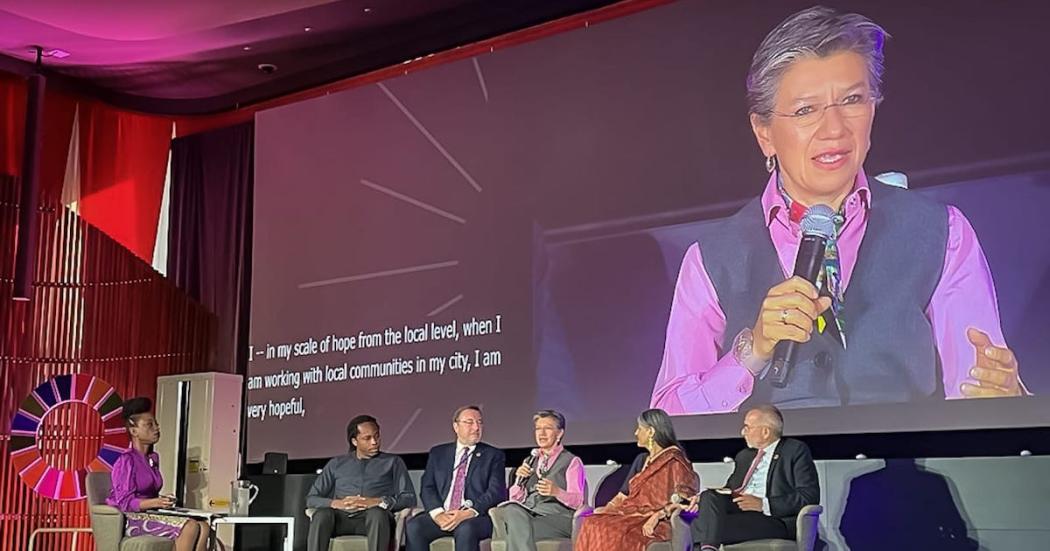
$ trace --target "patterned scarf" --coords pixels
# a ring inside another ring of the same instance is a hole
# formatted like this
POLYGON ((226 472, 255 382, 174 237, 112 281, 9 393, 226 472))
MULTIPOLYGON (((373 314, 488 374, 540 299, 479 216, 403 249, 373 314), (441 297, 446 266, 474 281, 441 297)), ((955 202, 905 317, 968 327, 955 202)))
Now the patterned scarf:
MULTIPOLYGON (((834 218, 835 230, 833 235, 827 240, 823 265, 818 275, 817 288, 821 295, 829 296, 832 300, 831 309, 843 346, 846 346, 845 322, 843 314, 844 304, 844 291, 842 283, 842 276, 837 244, 837 240, 845 221, 843 206, 839 209, 834 218)), ((800 223, 808 208, 792 200, 784 188, 778 174, 778 189, 789 210, 789 219, 796 224, 800 223)), ((817 328, 819 333, 823 334, 828 325, 824 314, 817 319, 817 328)))

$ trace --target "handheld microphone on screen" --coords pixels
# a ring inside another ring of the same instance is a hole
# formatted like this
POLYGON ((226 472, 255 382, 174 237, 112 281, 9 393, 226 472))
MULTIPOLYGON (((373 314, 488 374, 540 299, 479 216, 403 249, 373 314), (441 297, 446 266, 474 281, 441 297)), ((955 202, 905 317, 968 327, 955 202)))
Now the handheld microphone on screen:
POLYGON ((466 499, 467 500, 463 500, 461 505, 459 509, 461 510, 465 510, 473 508, 473 504, 472 500, 466 499))
MULTIPOLYGON (((533 469, 538 459, 540 452, 538 448, 532 449, 529 457, 525 459, 524 465, 530 467, 528 468, 533 469)), ((528 477, 517 476, 515 485, 523 489, 525 488, 528 478, 528 477)))
MULTIPOLYGON (((802 237, 797 256, 793 275, 798 276, 816 285, 819 272, 823 264, 827 241, 834 235, 835 229, 834 219, 835 211, 827 205, 814 205, 808 208, 801 222, 802 237)), ((787 387, 787 380, 791 369, 796 360, 801 343, 782 339, 775 346, 770 375, 770 384, 777 389, 787 387)))

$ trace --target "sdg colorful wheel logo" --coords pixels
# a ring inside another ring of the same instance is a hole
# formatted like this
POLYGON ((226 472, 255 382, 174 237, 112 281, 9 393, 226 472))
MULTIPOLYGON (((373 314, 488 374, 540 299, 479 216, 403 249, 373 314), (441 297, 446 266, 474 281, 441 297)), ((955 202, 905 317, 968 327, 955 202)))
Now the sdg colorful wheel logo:
POLYGON ((68 501, 79 500, 86 496, 85 478, 88 472, 108 472, 129 443, 122 417, 122 399, 110 384, 103 380, 89 375, 73 374, 54 377, 39 385, 23 401, 11 424, 11 454, 13 466, 24 483, 40 495, 51 499, 68 501), (61 426, 61 419, 70 417, 69 411, 64 416, 56 413, 67 408, 86 410, 80 412, 78 426, 61 426), (71 458, 87 456, 87 461, 81 460, 82 465, 72 464, 71 458), (99 445, 98 427, 101 426, 101 445, 99 445), (91 456, 95 446, 98 446, 97 455, 91 456))

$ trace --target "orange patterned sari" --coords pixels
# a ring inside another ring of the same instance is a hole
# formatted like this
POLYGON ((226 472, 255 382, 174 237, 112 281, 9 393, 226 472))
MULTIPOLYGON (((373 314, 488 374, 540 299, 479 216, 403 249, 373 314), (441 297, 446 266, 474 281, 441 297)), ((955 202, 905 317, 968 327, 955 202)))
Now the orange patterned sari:
POLYGON ((584 520, 574 547, 574 551, 644 551, 650 543, 670 540, 670 527, 668 521, 662 521, 658 524, 653 537, 645 537, 642 528, 649 516, 669 503, 671 494, 676 492, 682 495, 694 495, 697 491, 698 480, 692 466, 676 446, 661 451, 636 475, 629 481, 629 496, 616 498, 599 513, 595 513, 584 520))

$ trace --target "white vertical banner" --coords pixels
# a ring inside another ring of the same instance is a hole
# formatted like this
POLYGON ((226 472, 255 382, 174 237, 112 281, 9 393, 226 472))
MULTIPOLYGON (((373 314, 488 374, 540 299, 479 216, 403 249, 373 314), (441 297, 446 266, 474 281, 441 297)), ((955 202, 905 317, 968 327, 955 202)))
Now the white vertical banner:
POLYGON ((79 202, 81 195, 81 178, 79 136, 79 102, 76 107, 69 145, 61 199, 62 203, 73 212, 79 215, 79 202))
MULTIPOLYGON (((76 237, 70 241, 76 244, 67 249, 67 261, 60 266, 60 280, 75 284, 68 289, 67 299, 63 303, 63 307, 66 311, 65 317, 68 321, 67 330, 73 343, 74 356, 81 353, 84 334, 85 301, 84 296, 85 288, 81 284, 85 283, 83 260, 84 253, 83 242, 83 235, 86 230, 86 224, 75 223, 68 226, 67 231, 75 232, 76 237)), ((79 217, 79 202, 81 198, 81 186, 82 178, 80 158, 79 103, 75 109, 68 150, 61 197, 62 204, 79 217)))
MULTIPOLYGON (((155 245, 152 257, 152 267, 162 275, 166 275, 168 250, 168 238, 171 178, 172 177, 171 150, 169 145, 168 159, 165 174, 165 180, 159 214, 155 245)), ((172 141, 176 137, 174 123, 172 129, 172 141)))

